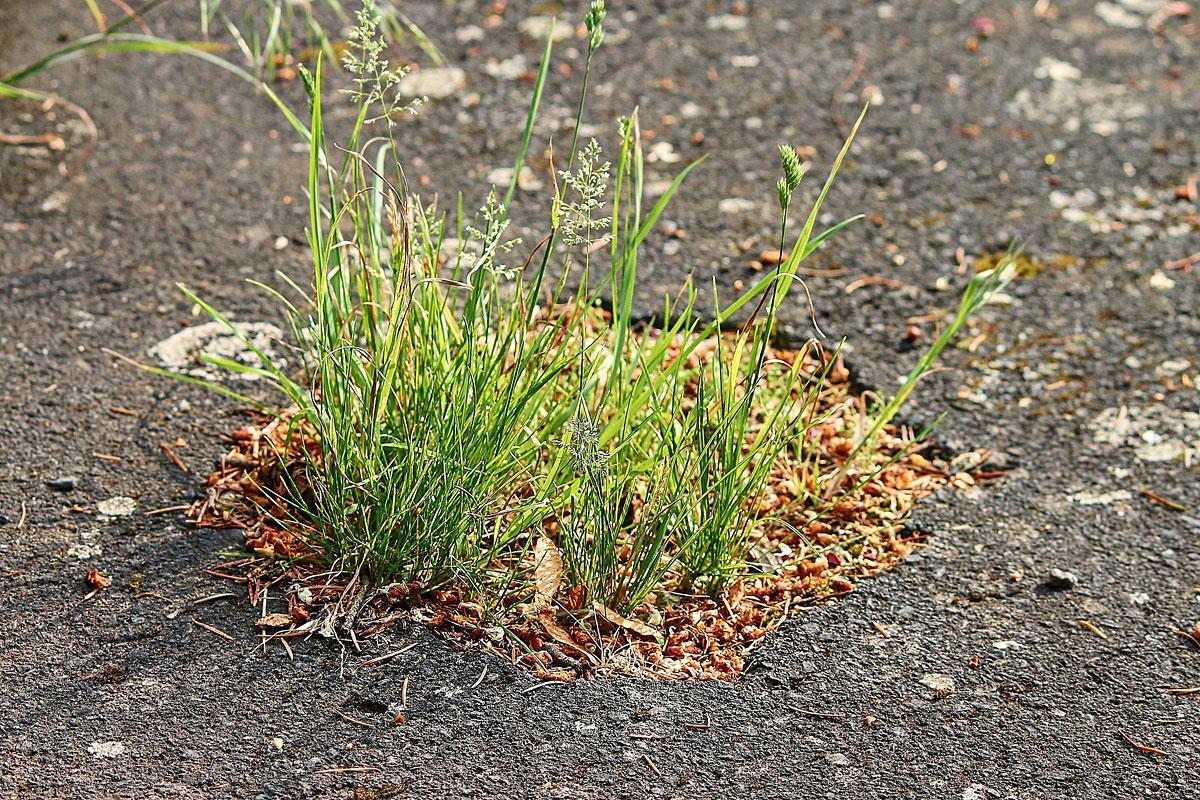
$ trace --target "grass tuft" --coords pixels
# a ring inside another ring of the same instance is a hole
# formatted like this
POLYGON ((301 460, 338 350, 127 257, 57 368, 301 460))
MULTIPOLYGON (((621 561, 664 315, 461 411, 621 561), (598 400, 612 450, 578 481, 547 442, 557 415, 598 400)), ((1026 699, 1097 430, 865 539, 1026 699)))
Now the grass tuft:
MULTIPOLYGON (((634 327, 639 250, 697 162, 687 166, 652 207, 643 198, 644 161, 637 110, 619 122, 616 164, 605 160, 598 141, 573 142, 555 183, 546 235, 523 261, 507 233, 509 205, 529 148, 552 51, 547 40, 510 185, 501 199, 493 192, 474 214, 442 212, 409 191, 400 163, 394 125, 403 107, 392 92, 398 76, 383 59, 378 17, 368 1, 344 63, 354 80, 357 118, 344 146, 330 148, 322 116, 323 58, 304 79, 309 95, 309 241, 314 259, 311 290, 285 304, 306 357, 304 375, 294 381, 263 356, 257 373, 273 381, 290 402, 287 437, 276 453, 289 484, 272 499, 280 525, 301 538, 305 557, 375 585, 404 584, 410 592, 454 591, 502 624, 536 595, 541 617, 549 600, 572 621, 637 629, 653 608, 689 595, 722 598, 748 576, 785 572, 813 554, 803 530, 840 509, 907 451, 880 445, 898 411, 959 328, 1010 278, 1006 266, 973 277, 954 317, 894 396, 857 418, 855 430, 833 427, 848 456, 835 465, 805 451, 837 412, 822 399, 840 359, 811 341, 801 352, 777 351, 772 342, 780 312, 793 301, 801 263, 854 217, 821 232, 815 227, 825 200, 867 110, 863 110, 795 237, 788 230, 792 200, 806 173, 793 149, 780 148, 780 264, 752 288, 703 319, 690 278, 651 328, 634 327), (535 588, 548 584, 528 555, 552 547, 561 570, 551 599, 535 588), (791 561, 763 562, 768 529, 790 538, 791 561), (783 501, 775 489, 781 466, 804 469, 792 498, 783 501), (731 320, 751 309, 746 323, 731 320)), ((595 2, 587 16, 588 48, 575 131, 585 114, 587 75, 603 37, 604 3, 595 2)), ((563 630, 552 618, 546 629, 559 639, 563 630)))
MULTIPOLYGON (((793 149, 780 148, 778 265, 749 290, 703 314, 690 277, 651 326, 634 324, 640 250, 698 161, 686 166, 653 205, 645 198, 642 140, 637 109, 618 122, 613 162, 596 140, 579 142, 592 60, 603 44, 604 2, 592 2, 585 21, 588 45, 573 138, 550 199, 545 235, 528 250, 509 236, 509 207, 529 150, 552 55, 548 38, 508 187, 492 191, 474 213, 427 204, 405 181, 397 132, 400 118, 415 109, 395 94, 400 75, 383 56, 395 23, 381 3, 366 1, 345 48, 323 39, 312 70, 297 66, 310 102, 307 121, 291 111, 253 72, 291 49, 286 14, 309 13, 307 4, 246 4, 269 14, 265 37, 245 37, 213 0, 202 9, 204 21, 223 20, 248 58, 244 68, 203 47, 121 31, 133 16, 3 79, 4 92, 51 65, 92 52, 140 50, 194 54, 264 88, 307 145, 311 283, 287 296, 273 292, 288 316, 304 368, 293 374, 243 336, 256 365, 225 363, 272 383, 287 408, 239 439, 238 462, 216 474, 194 516, 203 524, 242 523, 257 554, 277 559, 288 576, 346 576, 328 613, 351 625, 369 587, 392 599, 423 599, 464 630, 503 630, 538 670, 607 660, 633 672, 646 660, 683 659, 698 640, 663 634, 688 629, 708 643, 751 643, 804 597, 845 591, 828 573, 834 561, 859 564, 864 575, 906 547, 897 522, 916 497, 933 489, 936 468, 917 454, 920 438, 894 424, 898 412, 960 328, 1011 279, 1014 254, 970 279, 955 315, 891 397, 870 406, 849 396, 839 350, 815 340, 792 352, 775 345, 776 323, 787 308, 813 309, 800 266, 823 243, 858 217, 818 230, 824 203, 867 111, 863 108, 797 234, 792 229, 793 200, 807 174, 793 149), (341 143, 330 142, 322 110, 326 64, 339 54, 352 83, 353 123, 341 143)), ((700 671, 736 673, 737 662, 718 648, 700 671)), ((237 336, 234 323, 185 288, 186 294, 237 336)), ((312 615, 292 608, 298 624, 312 615)))

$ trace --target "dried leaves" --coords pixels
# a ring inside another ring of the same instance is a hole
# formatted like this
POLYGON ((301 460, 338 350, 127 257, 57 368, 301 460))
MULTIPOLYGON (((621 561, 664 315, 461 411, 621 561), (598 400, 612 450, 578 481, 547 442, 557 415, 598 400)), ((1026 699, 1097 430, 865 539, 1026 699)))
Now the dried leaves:
POLYGON ((560 552, 553 542, 545 535, 540 535, 535 542, 534 553, 535 564, 533 574, 535 594, 534 607, 538 619, 547 632, 557 641, 568 646, 572 650, 578 650, 578 646, 567 631, 562 628, 555 619, 553 604, 562 582, 563 562, 560 552))
POLYGON ((101 572, 97 568, 93 567, 86 573, 86 582, 96 591, 109 587, 112 583, 111 578, 101 572))
POLYGON ((633 632, 639 635, 661 643, 664 639, 663 634, 646 623, 639 620, 623 616, 617 612, 598 603, 594 603, 593 610, 598 617, 618 626, 633 632))
POLYGON ((540 535, 535 542, 534 553, 535 566, 533 572, 535 592, 534 606, 539 612, 549 609, 562 583, 563 562, 560 552, 551 539, 544 535, 540 535))

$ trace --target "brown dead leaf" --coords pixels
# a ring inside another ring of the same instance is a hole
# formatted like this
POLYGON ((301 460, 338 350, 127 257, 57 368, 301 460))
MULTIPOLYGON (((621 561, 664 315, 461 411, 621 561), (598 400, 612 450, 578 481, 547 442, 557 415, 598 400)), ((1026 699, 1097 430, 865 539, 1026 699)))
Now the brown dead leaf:
POLYGON ((615 611, 599 603, 593 603, 593 611, 611 623, 627 629, 633 632, 661 643, 663 639, 661 632, 639 620, 627 618, 615 611))
POLYGON ((280 613, 272 613, 264 616, 256 622, 256 626, 263 629, 274 629, 287 627, 293 624, 293 620, 288 614, 280 613))
POLYGON ((539 620, 545 629, 553 638, 573 651, 579 651, 578 647, 567 631, 558 624, 552 608, 553 601, 561 586, 563 570, 563 562, 560 552, 551 539, 545 536, 539 536, 534 546, 534 555, 535 565, 533 573, 535 590, 534 605, 539 620))
POLYGON ((548 607, 539 610, 538 615, 539 620, 546 631, 553 638, 561 644, 568 648, 570 652, 582 653, 584 652, 572 638, 568 632, 558 624, 551 609, 548 607))
POLYGON ((104 589, 111 585, 111 578, 100 572, 97 568, 93 567, 87 572, 86 577, 87 582, 96 590, 104 589))
POLYGON ((561 585, 563 568, 563 563, 561 555, 554 543, 547 536, 539 536, 534 547, 535 568, 533 573, 535 588, 534 606, 540 611, 549 608, 561 585))

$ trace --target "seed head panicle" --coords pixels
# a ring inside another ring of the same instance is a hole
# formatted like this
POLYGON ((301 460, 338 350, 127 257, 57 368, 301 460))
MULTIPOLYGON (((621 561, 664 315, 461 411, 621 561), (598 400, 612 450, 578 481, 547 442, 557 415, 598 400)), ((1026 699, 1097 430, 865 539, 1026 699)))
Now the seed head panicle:
POLYGON ((781 207, 786 209, 790 202, 791 196, 803 179, 806 169, 796 152, 790 145, 779 145, 780 158, 784 176, 779 181, 777 185, 781 207))
POLYGON ((604 0, 593 0, 588 14, 585 20, 585 24, 589 37, 589 52, 595 52, 599 47, 603 39, 603 32, 602 23, 606 15, 606 8, 604 0))
POLYGON ((562 201, 559 211, 563 241, 567 247, 591 245, 593 231, 603 231, 611 225, 611 217, 598 215, 604 205, 604 196, 608 184, 611 166, 609 161, 601 161, 602 153, 599 145, 594 138, 578 153, 578 168, 573 172, 563 170, 558 173, 566 187, 574 191, 578 197, 569 201, 562 201))
POLYGON ((385 119, 390 127, 395 124, 395 117, 398 112, 416 113, 417 109, 426 101, 422 97, 405 104, 401 102, 396 90, 401 78, 408 72, 408 68, 392 69, 383 54, 387 43, 381 31, 381 16, 374 0, 363 0, 363 4, 356 16, 356 24, 350 34, 342 63, 345 70, 354 77, 355 88, 344 90, 354 102, 362 106, 378 105, 378 114, 367 119, 367 123, 385 119))
POLYGON ((601 448, 598 428, 592 420, 585 416, 573 418, 566 423, 565 430, 571 435, 568 441, 556 441, 555 444, 568 450, 578 472, 601 481, 607 476, 610 452, 601 448))

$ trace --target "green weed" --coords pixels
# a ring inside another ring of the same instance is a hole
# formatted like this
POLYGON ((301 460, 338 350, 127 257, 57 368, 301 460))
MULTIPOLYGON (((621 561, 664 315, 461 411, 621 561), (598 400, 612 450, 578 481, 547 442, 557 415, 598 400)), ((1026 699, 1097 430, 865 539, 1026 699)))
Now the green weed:
MULTIPOLYGON (((92 52, 139 50, 187 53, 263 87, 308 146, 308 239, 312 257, 312 283, 275 296, 287 313, 305 364, 294 376, 245 339, 259 364, 214 363, 267 379, 286 397, 288 437, 277 453, 285 477, 275 489, 287 525, 304 541, 310 558, 372 582, 465 587, 500 618, 533 593, 528 554, 541 537, 550 537, 562 554, 562 609, 578 617, 599 608, 607 620, 678 592, 720 595, 740 577, 773 569, 754 552, 763 525, 790 527, 796 559, 817 553, 783 510, 819 519, 889 466, 871 454, 878 440, 960 327, 1011 279, 1011 258, 971 279, 955 316, 897 391, 852 430, 827 410, 821 393, 838 358, 815 341, 785 358, 773 345, 780 313, 795 303, 801 265, 818 247, 858 216, 818 231, 821 209, 862 122, 860 115, 796 234, 791 228, 793 198, 806 175, 794 150, 781 147, 779 250, 787 256, 749 290, 706 314, 699 310, 690 277, 649 327, 635 325, 639 254, 678 190, 700 161, 685 167, 653 205, 645 197, 642 139, 637 109, 618 122, 615 163, 605 160, 600 143, 573 138, 553 187, 545 235, 531 248, 509 238, 509 206, 525 164, 551 60, 552 36, 546 43, 509 185, 468 214, 461 196, 449 211, 426 204, 406 183, 396 128, 412 107, 394 92, 401 73, 383 59, 388 15, 368 0, 356 16, 356 32, 341 53, 357 114, 344 143, 329 142, 323 116, 324 69, 331 50, 323 44, 312 71, 300 67, 311 108, 304 121, 251 72, 200 46, 122 32, 116 25, 3 79, 5 91, 51 65, 92 52), (833 466, 808 444, 823 427, 847 439, 851 458, 833 466), (802 475, 784 505, 767 503, 768 483, 783 464, 802 475)), ((285 5, 270 2, 266 37, 241 40, 250 67, 293 46, 283 35, 285 5)), ((592 59, 603 43, 604 2, 596 0, 587 15, 588 45, 575 129, 584 118, 592 59)), ((227 318, 185 289, 212 317, 238 332, 227 318)), ((203 9, 206 22, 220 17, 219 1, 203 9)))

